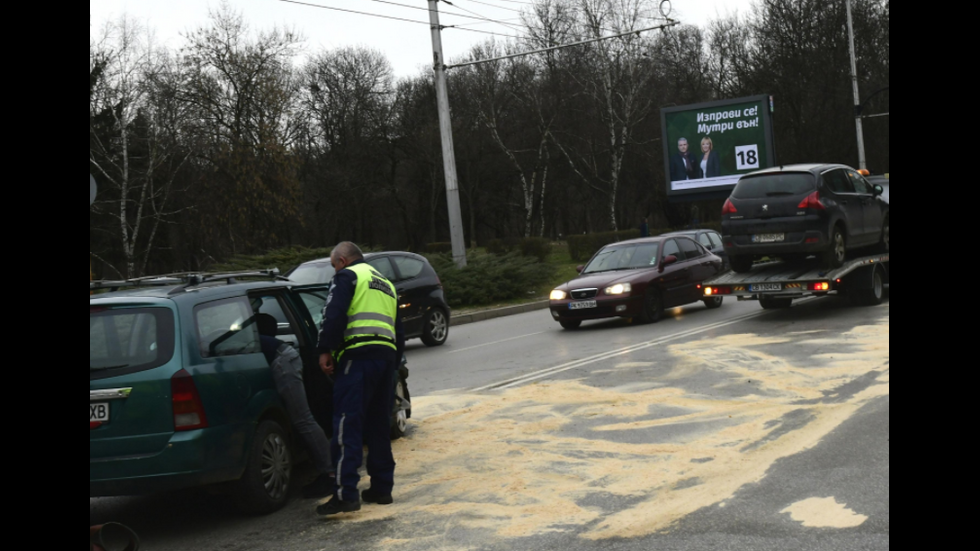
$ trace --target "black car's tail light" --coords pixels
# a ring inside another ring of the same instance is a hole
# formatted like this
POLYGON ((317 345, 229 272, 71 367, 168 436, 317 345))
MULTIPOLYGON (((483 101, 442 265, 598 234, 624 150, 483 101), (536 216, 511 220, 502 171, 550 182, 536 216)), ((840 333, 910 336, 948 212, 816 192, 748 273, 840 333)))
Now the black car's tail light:
POLYGON ((738 212, 732 203, 731 203, 730 199, 726 199, 725 203, 724 203, 722 211, 722 215, 729 214, 733 214, 738 212))
POLYGON ((208 426, 203 404, 192 377, 186 370, 181 369, 171 377, 171 391, 175 430, 180 431, 204 428, 208 426))
POLYGON ((800 202, 797 208, 802 209, 811 208, 821 210, 825 210, 825 206, 820 200, 818 191, 814 191, 804 199, 800 202))

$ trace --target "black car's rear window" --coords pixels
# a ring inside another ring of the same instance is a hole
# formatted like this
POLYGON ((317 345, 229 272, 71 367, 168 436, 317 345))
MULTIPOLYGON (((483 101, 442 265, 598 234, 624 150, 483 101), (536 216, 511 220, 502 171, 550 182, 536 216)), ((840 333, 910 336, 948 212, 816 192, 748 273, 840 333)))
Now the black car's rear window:
POLYGON ((92 306, 90 310, 90 378, 93 379, 120 375, 154 368, 165 364, 172 358, 174 351, 174 318, 171 310, 160 307, 126 308, 107 308, 92 306))
POLYGON ((288 274, 288 278, 293 281, 303 284, 326 283, 330 281, 335 274, 335 270, 329 262, 321 263, 309 263, 300 265, 288 274))
POLYGON ((658 260, 657 254, 659 242, 622 245, 610 245, 600 251, 583 270, 582 274, 594 273, 613 270, 637 268, 655 266, 658 260))
POLYGON ((770 173, 753 176, 745 177, 740 180, 732 192, 732 196, 738 199, 756 199, 786 195, 797 195, 816 189, 816 182, 814 176, 810 173, 770 173))

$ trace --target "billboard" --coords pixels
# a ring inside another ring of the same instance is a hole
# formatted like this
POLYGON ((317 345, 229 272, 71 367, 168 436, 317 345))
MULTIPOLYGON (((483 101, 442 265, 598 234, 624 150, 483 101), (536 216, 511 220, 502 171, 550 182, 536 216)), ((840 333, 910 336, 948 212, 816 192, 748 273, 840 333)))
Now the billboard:
POLYGON ((770 167, 775 165, 771 118, 771 96, 763 95, 674 107, 661 109, 663 146, 668 197, 688 195, 685 199, 694 200, 729 193, 741 175, 752 171, 770 167))

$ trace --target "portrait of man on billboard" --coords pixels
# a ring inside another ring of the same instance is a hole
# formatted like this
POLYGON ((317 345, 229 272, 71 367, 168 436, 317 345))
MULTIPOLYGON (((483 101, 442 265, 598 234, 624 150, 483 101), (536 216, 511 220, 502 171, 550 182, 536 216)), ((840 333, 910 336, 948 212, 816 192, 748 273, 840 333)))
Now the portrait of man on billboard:
POLYGON ((693 152, 689 152, 689 145, 686 137, 680 137, 677 142, 677 151, 671 156, 670 165, 670 181, 691 180, 700 177, 697 164, 693 152))

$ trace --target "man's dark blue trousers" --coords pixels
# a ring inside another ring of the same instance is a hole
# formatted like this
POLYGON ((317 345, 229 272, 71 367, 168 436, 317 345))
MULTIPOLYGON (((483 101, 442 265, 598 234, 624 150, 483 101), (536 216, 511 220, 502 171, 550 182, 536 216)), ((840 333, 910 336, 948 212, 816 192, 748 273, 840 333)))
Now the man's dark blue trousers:
POLYGON ((363 445, 368 447, 367 471, 371 479, 371 488, 377 494, 390 494, 393 486, 393 475, 395 464, 391 450, 390 431, 390 419, 393 401, 395 362, 384 360, 358 359, 342 359, 336 367, 334 376, 333 435, 331 442, 332 459, 336 462, 338 497, 343 501, 359 501, 357 486, 360 478, 358 470, 362 463, 363 445))

